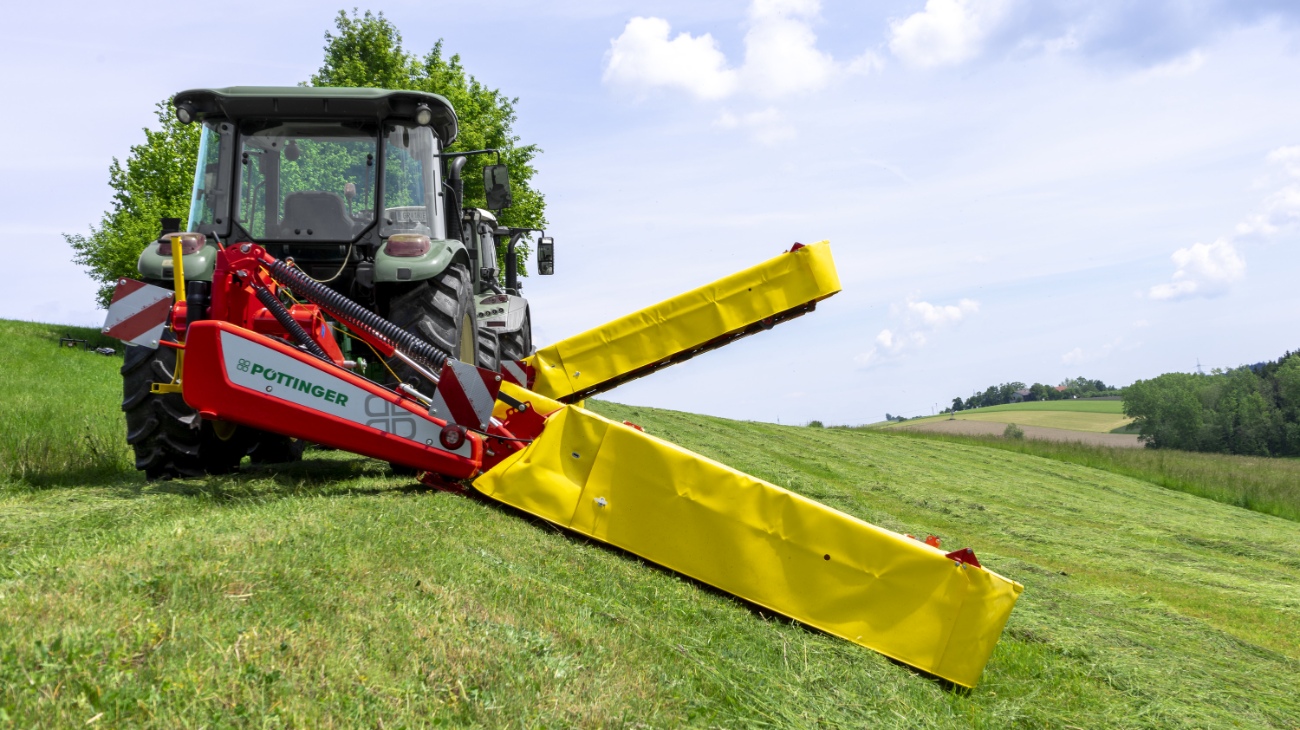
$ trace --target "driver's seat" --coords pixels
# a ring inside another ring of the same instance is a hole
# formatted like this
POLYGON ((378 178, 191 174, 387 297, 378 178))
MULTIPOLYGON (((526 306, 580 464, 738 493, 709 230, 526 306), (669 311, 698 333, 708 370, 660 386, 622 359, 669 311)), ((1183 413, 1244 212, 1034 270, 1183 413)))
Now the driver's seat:
POLYGON ((302 191, 289 194, 284 201, 284 216, 281 222, 280 238, 288 239, 327 240, 335 241, 352 239, 354 227, 343 200, 338 194, 322 191, 302 191))

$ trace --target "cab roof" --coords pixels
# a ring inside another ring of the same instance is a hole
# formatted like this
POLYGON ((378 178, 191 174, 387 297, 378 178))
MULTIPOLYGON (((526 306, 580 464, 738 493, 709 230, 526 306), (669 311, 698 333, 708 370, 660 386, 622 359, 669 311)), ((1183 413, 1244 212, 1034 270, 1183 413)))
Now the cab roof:
POLYGON ((276 87, 236 86, 235 87, 192 89, 175 94, 173 105, 190 104, 200 119, 210 116, 239 120, 247 118, 270 119, 277 118, 310 119, 362 119, 413 118, 418 104, 426 104, 433 112, 432 127, 441 139, 444 146, 452 144, 458 134, 458 121, 453 107, 445 97, 429 92, 372 88, 320 87, 276 87))

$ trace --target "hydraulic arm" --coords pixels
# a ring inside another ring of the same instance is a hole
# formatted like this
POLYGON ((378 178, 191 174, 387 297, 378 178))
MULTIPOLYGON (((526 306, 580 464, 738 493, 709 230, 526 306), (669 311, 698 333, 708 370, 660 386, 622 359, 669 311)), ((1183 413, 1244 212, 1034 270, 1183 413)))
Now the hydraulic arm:
MULTIPOLYGON (((463 364, 249 243, 219 252, 209 317, 190 323, 183 301, 172 307, 171 327, 185 356, 179 383, 184 399, 205 418, 233 422, 394 462, 420 471, 423 482, 450 489, 467 482, 484 495, 635 554, 783 614, 964 686, 975 685, 1023 587, 982 567, 970 549, 950 553, 875 526, 570 403, 811 311, 816 302, 840 290, 828 244, 824 242, 794 249, 756 266, 540 350, 524 362, 509 362, 500 374, 463 364), (341 325, 384 357, 399 356, 424 382, 381 385, 355 373, 336 344, 333 329, 341 325)), ((125 318, 110 307, 110 322, 125 318)))

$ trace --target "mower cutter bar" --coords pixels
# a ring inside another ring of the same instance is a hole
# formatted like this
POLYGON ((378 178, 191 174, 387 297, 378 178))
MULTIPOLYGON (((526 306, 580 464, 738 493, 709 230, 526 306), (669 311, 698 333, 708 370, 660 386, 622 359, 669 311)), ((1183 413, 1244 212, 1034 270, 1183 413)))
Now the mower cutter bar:
POLYGON ((576 402, 762 330, 812 310, 816 302, 840 291, 840 285, 827 241, 806 245, 796 244, 792 250, 764 262, 538 350, 524 361, 536 371, 534 391, 561 402, 576 402))

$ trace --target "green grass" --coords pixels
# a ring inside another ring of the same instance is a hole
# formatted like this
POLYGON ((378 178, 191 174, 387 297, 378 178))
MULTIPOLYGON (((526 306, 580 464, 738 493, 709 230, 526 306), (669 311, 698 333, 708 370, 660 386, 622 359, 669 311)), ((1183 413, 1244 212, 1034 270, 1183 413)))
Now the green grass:
POLYGON ((134 463, 123 437, 124 427, 120 411, 121 383, 115 372, 121 365, 122 344, 93 329, 0 320, 0 373, 0 425, 0 477, 24 480, 31 485, 72 484, 120 473, 134 463), (108 357, 76 348, 59 348, 58 343, 64 335, 88 340, 93 347, 110 347, 117 350, 117 355, 108 357))
POLYGON ((1122 413, 1122 401, 1080 400, 1023 402, 961 411, 956 413, 912 419, 904 422, 886 423, 884 427, 914 426, 919 424, 952 419, 997 422, 1100 433, 1129 433, 1127 426, 1133 421, 1122 413))
POLYGON ((1224 503, 1300 522, 1300 459, 1252 457, 1180 451, 1167 449, 1135 449, 1090 445, 1084 443, 943 434, 896 429, 891 434, 1000 449, 1072 463, 1137 478, 1159 486, 1185 492, 1224 503))
POLYGON ((485 501, 426 491, 368 459, 340 452, 312 452, 304 464, 219 478, 145 485, 121 453, 108 460, 80 443, 121 429, 114 358, 57 351, 36 326, 8 325, 23 331, 36 364, 20 376, 48 378, 44 392, 75 409, 15 398, 23 383, 3 395, 4 417, 21 418, 49 450, 0 472, 0 726, 207 727, 621 726, 991 728, 1026 727, 1296 727, 1300 707, 1293 680, 1300 672, 1300 525, 1094 468, 981 446, 857 430, 784 427, 601 403, 592 408, 890 529, 941 536, 945 546, 973 546, 987 566, 1027 586, 978 688, 960 693, 864 649, 764 614, 715 591, 485 501))

